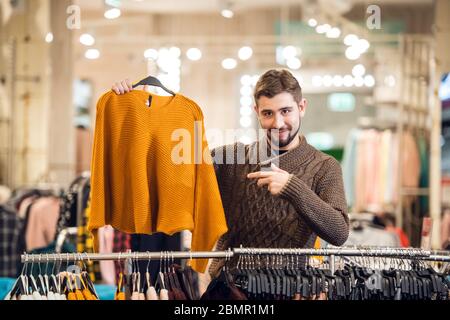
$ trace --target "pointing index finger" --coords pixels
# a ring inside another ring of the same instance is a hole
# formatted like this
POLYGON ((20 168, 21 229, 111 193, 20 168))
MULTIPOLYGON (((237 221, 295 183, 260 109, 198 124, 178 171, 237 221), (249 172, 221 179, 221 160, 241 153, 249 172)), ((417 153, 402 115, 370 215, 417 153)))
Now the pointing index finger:
POLYGON ((251 173, 247 175, 247 178, 251 179, 258 178, 265 178, 273 175, 273 172, 260 171, 258 172, 251 173))

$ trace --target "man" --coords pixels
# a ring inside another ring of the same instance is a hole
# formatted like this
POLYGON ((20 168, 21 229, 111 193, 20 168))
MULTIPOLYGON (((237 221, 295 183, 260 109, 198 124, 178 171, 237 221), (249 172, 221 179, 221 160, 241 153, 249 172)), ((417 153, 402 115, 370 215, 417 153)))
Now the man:
MULTIPOLYGON (((302 91, 298 82, 292 74, 285 70, 269 70, 259 80, 256 86, 254 96, 256 104, 254 108, 262 127, 267 133, 261 140, 249 145, 238 143, 214 149, 212 153, 223 204, 229 230, 218 242, 217 249, 222 250, 235 247, 294 248, 313 248, 317 236, 334 245, 340 246, 347 240, 349 232, 349 223, 340 164, 333 158, 313 148, 300 133, 301 123, 307 108, 307 101, 302 96, 302 91), (240 150, 244 150, 245 161, 240 161, 240 150), (264 164, 269 164, 267 169, 264 164)), ((120 95, 133 89, 130 82, 126 80, 113 86, 113 90, 120 95)), ((210 271, 212 275, 216 275, 224 261, 214 260, 211 265, 210 271)), ((232 260, 230 264, 235 264, 237 260, 232 260)))

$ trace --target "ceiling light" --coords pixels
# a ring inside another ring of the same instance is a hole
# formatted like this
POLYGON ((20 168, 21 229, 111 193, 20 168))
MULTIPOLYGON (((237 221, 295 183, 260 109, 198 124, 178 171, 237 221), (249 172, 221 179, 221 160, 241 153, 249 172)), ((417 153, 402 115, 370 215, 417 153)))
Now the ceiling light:
POLYGON ((341 87, 343 84, 343 77, 339 75, 335 75, 333 78, 333 85, 336 87, 341 87))
POLYGON ((350 75, 345 75, 343 78, 343 85, 346 87, 352 87, 354 84, 354 80, 352 76, 350 75))
POLYGON ((48 32, 45 38, 45 40, 48 44, 49 43, 53 42, 54 38, 53 33, 49 32, 49 34, 48 32))
POLYGON ((86 46, 91 46, 95 44, 95 39, 92 35, 85 33, 80 36, 80 43, 86 46))
POLYGON ((245 117, 251 116, 253 111, 251 107, 249 106, 243 106, 240 108, 240 112, 241 116, 247 116, 245 117))
POLYGON ((320 25, 316 27, 316 32, 320 34, 326 33, 330 31, 332 29, 330 25, 328 24, 322 24, 324 25, 320 25))
POLYGON ((234 12, 232 10, 228 9, 224 9, 221 11, 221 15, 225 18, 231 19, 234 15, 234 12))
POLYGON ((370 45, 370 43, 365 39, 360 39, 353 45, 358 49, 360 53, 364 53, 365 52, 369 49, 370 45))
POLYGON ((243 116, 242 118, 241 116, 240 122, 241 126, 245 128, 247 128, 251 126, 252 125, 252 121, 250 117, 248 116, 243 116))
POLYGON ((352 46, 353 45, 359 40, 357 36, 353 34, 348 34, 344 39, 344 44, 348 46, 352 46))
POLYGON ((291 69, 296 70, 300 68, 301 66, 301 61, 297 58, 293 57, 287 60, 287 66, 291 69))
POLYGON ((293 46, 290 45, 285 47, 284 46, 282 54, 285 60, 289 60, 291 58, 295 57, 297 54, 297 49, 293 46))
POLYGON ((308 25, 311 27, 316 27, 318 23, 316 19, 311 18, 311 19, 308 20, 308 25))
POLYGON ((366 70, 364 66, 362 64, 358 64, 354 66, 352 70, 352 74, 356 77, 361 77, 365 74, 366 70))
POLYGON ((231 58, 227 58, 222 61, 222 67, 227 70, 230 70, 236 68, 237 64, 236 60, 231 58))
POLYGON ((242 98, 241 96, 240 103, 242 107, 250 107, 252 105, 253 101, 251 97, 249 96, 243 96, 242 98))
POLYGON ((361 53, 360 52, 357 47, 351 46, 346 49, 345 55, 347 59, 352 60, 357 60, 360 56, 361 53))
POLYGON ((357 87, 362 87, 364 84, 364 78, 360 76, 358 76, 354 78, 354 85, 357 87))
POLYGON ((158 58, 158 51, 155 49, 146 49, 144 53, 144 57, 147 59, 157 60, 158 58))
POLYGON ((202 57, 202 53, 200 49, 196 48, 191 48, 187 50, 186 54, 187 58, 193 61, 197 61, 201 59, 202 57))
POLYGON ((341 32, 341 30, 339 28, 335 27, 331 29, 326 33, 326 36, 329 38, 338 38, 340 36, 341 32))
POLYGON ((260 75, 256 75, 252 76, 252 85, 255 86, 256 86, 257 82, 258 82, 260 77, 258 76, 260 75))
POLYGON ((93 60, 98 59, 100 57, 100 53, 99 50, 95 49, 88 49, 85 53, 85 57, 88 59, 93 60))
POLYGON ((246 74, 241 77, 241 84, 245 86, 245 85, 250 86, 252 85, 252 77, 250 75, 246 74))
POLYGON ((318 87, 322 86, 322 77, 317 75, 312 77, 312 82, 313 86, 318 87))
POLYGON ((169 49, 169 53, 171 57, 178 58, 181 56, 181 50, 177 47, 172 47, 169 49))
POLYGON ((375 80, 373 76, 371 75, 366 75, 364 78, 364 82, 365 86, 369 87, 373 87, 375 84, 375 80))
POLYGON ((107 19, 115 19, 120 17, 121 15, 121 10, 118 8, 112 8, 105 11, 104 16, 107 19))
POLYGON ((252 93, 252 88, 249 86, 242 86, 240 92, 242 96, 251 96, 253 92, 252 93))
POLYGON ((253 52, 252 48, 248 46, 243 46, 245 47, 240 48, 238 53, 239 59, 244 60, 244 61, 250 59, 252 57, 253 53, 253 52))
POLYGON ((165 48, 160 48, 158 52, 159 57, 165 57, 169 55, 169 49, 165 48))

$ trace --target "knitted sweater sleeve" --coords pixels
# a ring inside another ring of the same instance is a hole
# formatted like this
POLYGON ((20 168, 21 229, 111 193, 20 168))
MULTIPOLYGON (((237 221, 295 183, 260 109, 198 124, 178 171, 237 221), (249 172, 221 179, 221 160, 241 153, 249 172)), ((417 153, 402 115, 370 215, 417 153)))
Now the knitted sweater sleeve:
POLYGON ((333 158, 326 160, 316 176, 317 182, 316 191, 311 190, 298 176, 292 175, 279 195, 290 201, 298 213, 303 217, 310 227, 318 236, 332 245, 341 246, 346 242, 349 234, 349 222, 347 214, 347 208, 343 183, 342 172, 340 164, 333 158))

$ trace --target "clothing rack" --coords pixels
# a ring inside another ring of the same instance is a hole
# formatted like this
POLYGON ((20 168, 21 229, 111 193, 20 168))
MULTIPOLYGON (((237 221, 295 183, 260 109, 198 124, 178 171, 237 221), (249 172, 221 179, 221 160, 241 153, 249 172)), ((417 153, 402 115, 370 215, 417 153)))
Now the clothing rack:
POLYGON ((150 260, 185 259, 199 259, 222 258, 229 259, 235 256, 262 255, 271 255, 290 256, 294 255, 307 256, 328 256, 332 259, 336 256, 383 257, 387 257, 407 259, 416 259, 430 261, 450 262, 450 251, 434 251, 410 248, 408 249, 400 248, 380 248, 375 249, 359 248, 303 249, 280 249, 258 248, 241 248, 243 247, 222 251, 192 252, 185 251, 183 252, 136 252, 103 254, 81 253, 38 254, 23 254, 21 257, 21 263, 41 263, 61 261, 63 262, 94 261, 109 260, 124 261, 129 259, 134 260, 150 260))

